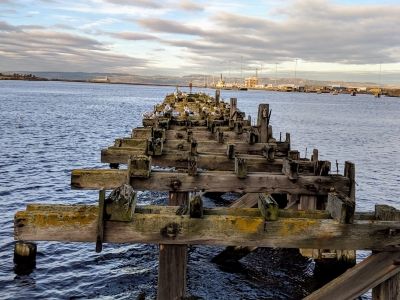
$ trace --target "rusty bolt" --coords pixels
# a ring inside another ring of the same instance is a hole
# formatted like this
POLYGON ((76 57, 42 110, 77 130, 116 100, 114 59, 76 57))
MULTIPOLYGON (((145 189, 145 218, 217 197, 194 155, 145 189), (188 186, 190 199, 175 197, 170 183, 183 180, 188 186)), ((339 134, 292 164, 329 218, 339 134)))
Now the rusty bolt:
POLYGON ((175 190, 179 189, 182 183, 181 182, 179 179, 175 179, 171 180, 171 182, 170 187, 174 190, 175 190))

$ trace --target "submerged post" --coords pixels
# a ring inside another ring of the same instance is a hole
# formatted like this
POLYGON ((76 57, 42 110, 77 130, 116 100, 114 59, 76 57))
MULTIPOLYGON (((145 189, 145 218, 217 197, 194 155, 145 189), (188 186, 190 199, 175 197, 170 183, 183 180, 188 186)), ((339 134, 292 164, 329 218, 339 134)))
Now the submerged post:
MULTIPOLYGON (((158 284, 157 300, 171 300, 180 299, 185 296, 186 282, 187 251, 187 245, 168 245, 160 244, 159 257, 158 284)), ((175 206, 181 205, 188 206, 189 196, 189 192, 169 192, 169 198, 168 205, 175 206)))
POLYGON ((20 241, 15 242, 14 255, 14 270, 17 275, 27 275, 32 272, 36 265, 36 259, 37 247, 35 243, 20 241))

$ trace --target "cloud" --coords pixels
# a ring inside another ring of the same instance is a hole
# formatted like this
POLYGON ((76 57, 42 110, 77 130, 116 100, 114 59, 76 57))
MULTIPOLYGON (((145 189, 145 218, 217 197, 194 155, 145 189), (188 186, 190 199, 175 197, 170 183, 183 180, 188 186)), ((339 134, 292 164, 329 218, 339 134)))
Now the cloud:
POLYGON ((9 31, 9 32, 13 31, 17 31, 18 29, 18 28, 7 23, 3 21, 0 21, 0 31, 9 31))
POLYGON ((2 22, 0 25, 0 39, 2 42, 0 45, 0 68, 8 70, 28 69, 32 71, 48 70, 49 71, 116 71, 120 68, 125 68, 130 65, 132 70, 145 67, 148 62, 146 59, 133 57, 114 53, 104 44, 94 39, 74 34, 55 31, 45 28, 43 29, 27 28, 27 26, 15 26, 2 22))
POLYGON ((105 0, 105 2, 106 2, 118 5, 131 6, 136 6, 150 8, 159 8, 164 7, 159 3, 162 3, 162 1, 160 2, 161 1, 142 0, 133 0, 135 1, 129 0, 105 0))
POLYGON ((258 17, 219 11, 217 15, 209 17, 209 22, 213 24, 210 30, 202 29, 169 20, 149 18, 140 20, 140 24, 153 31, 195 35, 194 39, 181 39, 177 37, 171 40, 162 40, 165 44, 185 50, 188 63, 206 66, 212 68, 228 68, 232 61, 239 61, 242 56, 248 64, 273 63, 277 62, 292 61, 299 59, 310 62, 325 62, 345 64, 363 64, 396 63, 400 62, 400 36, 397 31, 400 26, 400 5, 385 6, 381 5, 363 5, 362 7, 353 5, 341 5, 322 0, 298 0, 276 10, 276 17, 258 17), (217 67, 214 62, 219 62, 217 67))
POLYGON ((203 11, 204 9, 204 7, 200 5, 195 2, 190 1, 186 0, 181 0, 183 1, 180 1, 179 7, 184 10, 189 11, 203 11))
POLYGON ((146 28, 156 32, 171 33, 181 34, 194 35, 200 35, 204 34, 203 30, 197 27, 191 26, 186 25, 180 22, 170 20, 155 18, 149 18, 145 19, 141 19, 136 22, 146 28))
POLYGON ((143 33, 131 32, 119 32, 117 33, 109 33, 110 36, 121 39, 128 40, 157 40, 158 38, 156 36, 148 34, 143 33))

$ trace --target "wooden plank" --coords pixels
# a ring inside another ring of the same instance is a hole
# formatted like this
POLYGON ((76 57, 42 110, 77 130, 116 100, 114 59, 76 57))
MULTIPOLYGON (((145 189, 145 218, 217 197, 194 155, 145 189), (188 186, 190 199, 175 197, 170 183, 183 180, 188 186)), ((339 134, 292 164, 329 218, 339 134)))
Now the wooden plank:
MULTIPOLYGON (((199 191, 222 192, 269 193, 284 193, 310 195, 327 195, 332 189, 340 193, 348 193, 348 178, 341 176, 334 175, 328 176, 300 176, 296 182, 290 181, 285 175, 277 174, 259 173, 255 172, 247 174, 247 177, 242 179, 229 172, 198 172, 197 177, 189 176, 185 173, 175 172, 171 172, 153 171, 148 179, 139 178, 132 178, 130 183, 135 190, 143 190, 166 191, 171 190, 171 183, 178 180, 179 186, 175 187, 176 191, 192 191, 196 189, 199 191)), ((90 169, 88 170, 73 170, 71 177, 71 186, 75 188, 98 189, 104 188, 111 189, 115 188, 126 182, 126 170, 104 170, 90 169)))
MULTIPOLYGON (((352 300, 358 297, 377 285, 396 274, 400 271, 400 265, 393 262, 400 260, 400 252, 382 252, 370 256, 354 267, 348 270, 343 274, 303 299, 305 300, 334 299, 352 300)), ((385 299, 399 299, 397 298, 382 298, 385 299)))
MULTIPOLYGON (((233 141, 243 141, 243 139, 242 135, 236 133, 231 131, 227 131, 230 129, 227 127, 220 127, 218 128, 224 132, 224 138, 226 142, 233 141)), ((206 140, 214 140, 215 138, 215 134, 210 131, 200 131, 194 130, 193 133, 193 138, 194 138, 199 142, 206 140)), ((167 130, 166 133, 166 138, 167 140, 172 139, 177 139, 177 136, 181 135, 182 139, 186 139, 187 135, 185 131, 173 130, 167 130)))
MULTIPOLYGON (((264 247, 300 248, 347 249, 376 249, 400 244, 400 235, 392 233, 400 231, 400 222, 376 221, 361 221, 355 220, 353 224, 342 224, 330 219, 280 218, 276 221, 266 222, 263 217, 255 217, 224 215, 205 215, 200 219, 191 218, 187 215, 147 214, 135 214, 133 222, 122 222, 106 221, 105 226, 104 242, 119 243, 148 243, 179 244, 242 245, 264 247), (171 226, 177 230, 168 231, 171 226), (170 235, 161 234, 167 231, 170 235)), ((84 206, 79 209, 56 211, 20 211, 15 214, 15 240, 36 240, 82 242, 95 242, 96 238, 97 218, 97 209, 89 206, 84 206)))
MULTIPOLYGON (((235 145, 235 151, 240 154, 249 154, 264 155, 266 146, 274 148, 278 144, 265 144, 257 143, 252 145, 240 142, 229 143, 235 145)), ((102 162, 110 163, 111 162, 126 163, 126 159, 124 156, 122 161, 106 161, 103 157, 121 154, 122 151, 138 153, 139 154, 143 154, 147 153, 147 148, 129 147, 128 146, 120 147, 111 146, 106 149, 102 149, 102 162)), ((214 141, 200 141, 198 143, 197 152, 201 154, 206 154, 210 153, 223 155, 227 153, 228 144, 221 144, 214 141)), ((184 140, 175 140, 173 141, 167 141, 163 146, 163 152, 172 153, 176 151, 190 151, 190 145, 184 140)), ((273 154, 276 158, 287 156, 287 151, 282 147, 277 146, 277 147, 273 154)), ((304 161, 302 165, 311 165, 311 163, 304 161)))
POLYGON ((142 149, 146 149, 147 147, 147 143, 148 137, 147 139, 135 138, 119 138, 115 140, 114 146, 117 147, 125 147, 136 148, 140 150, 142 149))
MULTIPOLYGON (((69 212, 77 212, 81 211, 85 213, 97 213, 97 207, 92 205, 80 205, 58 204, 49 204, 33 203, 27 205, 26 210, 28 212, 60 212, 64 211, 69 212)), ((261 217, 261 214, 258 208, 232 207, 217 207, 213 208, 203 208, 204 215, 225 215, 238 216, 261 217)), ((278 212, 278 216, 284 218, 296 218, 325 219, 329 219, 330 215, 328 212, 319 210, 314 211, 300 210, 292 210, 280 209, 278 212)), ((179 206, 168 206, 146 205, 135 207, 135 213, 140 214, 175 214, 179 206)), ((354 218, 356 220, 371 221, 375 220, 375 216, 373 212, 356 212, 354 218)), ((258 198, 258 193, 254 193, 249 195, 254 195, 258 198)))
POLYGON ((138 128, 134 128, 132 131, 132 135, 131 133, 132 138, 141 139, 146 139, 146 140, 151 137, 152 133, 152 132, 151 128, 145 127, 140 127, 138 128))
POLYGON ((233 203, 229 205, 229 207, 234 208, 243 208, 247 207, 249 208, 256 207, 258 203, 258 193, 246 193, 241 197, 233 202, 233 203))
MULTIPOLYGON (((229 159, 226 155, 209 153, 207 154, 198 154, 198 167, 202 169, 209 170, 234 171, 234 161, 229 159)), ((241 156, 247 159, 249 172, 260 172, 262 171, 279 173, 282 169, 282 159, 276 159, 273 161, 267 161, 264 157, 256 155, 246 155, 242 154, 241 156)), ((167 153, 163 152, 163 156, 153 156, 152 159, 153 166, 185 168, 187 167, 188 151, 175 151, 167 153)), ((101 161, 104 163, 111 163, 126 164, 130 155, 139 155, 144 153, 139 153, 135 150, 129 150, 126 148, 110 148, 102 150, 101 161)), ((299 165, 299 174, 308 175, 314 175, 312 168, 309 164, 299 165)))

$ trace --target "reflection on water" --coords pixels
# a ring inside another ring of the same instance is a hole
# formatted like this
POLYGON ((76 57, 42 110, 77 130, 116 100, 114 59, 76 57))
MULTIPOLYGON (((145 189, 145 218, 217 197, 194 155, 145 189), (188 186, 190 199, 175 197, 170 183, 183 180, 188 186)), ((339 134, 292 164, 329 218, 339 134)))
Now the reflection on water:
MULTIPOLYGON (((19 299, 68 298, 131 299, 144 294, 150 299, 155 298, 157 271, 157 245, 105 245, 102 253, 96 255, 93 244, 38 242, 37 268, 30 276, 16 276, 13 271, 13 214, 32 202, 94 204, 97 198, 97 191, 79 191, 70 189, 70 171, 75 168, 95 168, 108 167, 100 163, 100 149, 113 143, 114 138, 129 135, 132 128, 140 125, 142 112, 149 110, 174 88, 164 87, 51 82, 39 82, 1 81, 0 86, 0 201, 0 298, 19 299)), ((244 92, 222 91, 222 98, 237 97, 239 108, 256 117, 258 103, 270 103, 274 136, 279 138, 279 132, 290 132, 293 146, 309 158, 313 148, 318 148, 322 160, 339 161, 339 171, 343 172, 344 160, 351 160, 356 164, 357 178, 357 210, 373 210, 374 204, 380 202, 398 207, 400 176, 400 102, 398 98, 376 98, 366 95, 342 95, 281 93, 253 91, 244 92)), ((241 260, 239 264, 230 269, 210 262, 213 257, 221 251, 221 247, 191 246, 189 251, 188 280, 188 293, 206 299, 299 299, 313 288, 313 263, 291 250, 260 249, 241 260)), ((139 196, 139 202, 145 204, 164 204, 168 196, 164 193, 142 192, 139 196)), ((358 260, 369 254, 361 251, 358 260)), ((207 205, 214 205, 213 200, 208 200, 207 205)))

